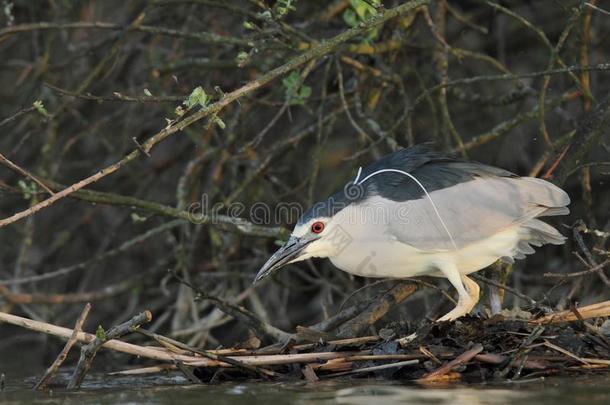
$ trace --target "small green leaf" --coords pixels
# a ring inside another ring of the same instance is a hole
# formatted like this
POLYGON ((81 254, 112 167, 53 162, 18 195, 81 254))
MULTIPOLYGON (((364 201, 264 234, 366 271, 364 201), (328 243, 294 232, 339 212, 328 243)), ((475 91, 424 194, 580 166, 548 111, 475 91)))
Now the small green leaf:
POLYGON ((6 18, 8 24, 7 25, 9 26, 13 24, 15 19, 14 15, 12 14, 14 5, 13 3, 9 1, 10 2, 5 1, 4 4, 4 14, 6 18))
MULTIPOLYGON (((350 27, 354 27, 362 23, 377 14, 377 8, 381 5, 380 0, 350 0, 350 7, 344 11, 342 16, 345 23, 350 27)), ((365 39, 369 41, 377 38, 379 30, 373 29, 366 34, 365 39)))
POLYGON ((32 196, 37 192, 37 188, 35 184, 33 183, 29 183, 23 180, 19 180, 17 184, 22 193, 25 200, 31 200, 32 196))
POLYGON ((104 342, 107 340, 107 336, 105 331, 103 327, 100 325, 98 325, 98 327, 95 333, 96 337, 100 340, 104 342))
POLYGON ((282 83, 285 88, 285 95, 288 102, 292 105, 303 105, 308 97, 311 95, 312 91, 311 87, 306 85, 302 84, 300 76, 298 72, 294 71, 282 80, 282 83))
POLYGON ((245 21, 243 22, 243 26, 246 30, 247 29, 251 30, 255 28, 254 24, 249 21, 245 21))
POLYGON ((350 27, 355 27, 358 23, 358 18, 356 12, 352 9, 346 9, 344 13, 343 14, 343 19, 346 24, 350 27))
POLYGON ((18 182, 18 186, 20 189, 22 193, 25 200, 29 200, 31 196, 30 196, 27 184, 23 180, 19 180, 18 182))
POLYGON ((137 213, 133 212, 132 214, 131 212, 131 219, 133 223, 137 223, 144 222, 148 219, 147 218, 139 215, 137 213))
POLYGON ((283 84, 287 92, 295 92, 298 87, 300 83, 300 76, 297 71, 293 71, 287 76, 282 80, 282 84, 283 84))
POLYGON ((267 10, 263 12, 259 14, 259 15, 262 20, 266 20, 268 21, 272 19, 272 15, 270 11, 267 10))
POLYGON ((380 3, 380 0, 371 0, 367 1, 361 0, 349 0, 352 7, 356 12, 358 16, 362 21, 369 18, 377 13, 376 7, 378 7, 380 3))
POLYGON ((198 105, 205 108, 209 101, 208 97, 204 90, 201 86, 197 86, 191 93, 187 99, 183 104, 188 108, 198 105))
POLYGON ((217 116, 214 116, 213 119, 214 123, 220 127, 220 128, 224 130, 226 127, 226 125, 222 119, 217 116))
POLYGON ((46 118, 50 117, 48 112, 44 106, 43 102, 41 100, 37 100, 33 102, 33 106, 37 111, 39 113, 45 117, 46 118))
POLYGON ((300 90, 299 93, 299 97, 303 99, 307 99, 312 93, 312 90, 310 86, 303 85, 300 90))
POLYGON ((277 0, 277 1, 274 6, 274 10, 278 18, 282 18, 290 12, 296 10, 294 3, 296 3, 296 0, 277 0))
POLYGON ((236 63, 239 68, 244 67, 249 61, 250 57, 248 53, 243 51, 240 51, 236 57, 236 63))

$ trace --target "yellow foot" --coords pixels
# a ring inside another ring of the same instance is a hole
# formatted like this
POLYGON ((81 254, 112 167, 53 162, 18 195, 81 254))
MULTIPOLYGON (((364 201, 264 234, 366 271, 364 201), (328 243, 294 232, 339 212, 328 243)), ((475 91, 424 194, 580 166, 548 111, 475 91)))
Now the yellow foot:
POLYGON ((474 307, 476 305, 477 301, 466 299, 468 300, 460 300, 455 308, 451 311, 437 320, 437 322, 450 321, 456 320, 456 319, 468 314, 474 307))
POLYGON ((448 321, 452 321, 463 316, 468 314, 472 310, 479 300, 480 288, 477 283, 472 280, 465 275, 461 275, 461 278, 466 290, 467 295, 460 295, 458 299, 458 303, 454 309, 437 320, 437 322, 448 321))

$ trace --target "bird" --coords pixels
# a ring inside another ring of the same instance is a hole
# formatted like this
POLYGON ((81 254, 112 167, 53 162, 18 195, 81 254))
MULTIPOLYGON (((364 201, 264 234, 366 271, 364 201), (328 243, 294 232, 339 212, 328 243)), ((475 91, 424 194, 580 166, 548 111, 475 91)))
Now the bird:
POLYGON ((420 276, 445 277, 456 290, 458 297, 456 307, 436 321, 452 321, 469 313, 479 300, 480 286, 468 276, 500 260, 511 263, 535 252, 534 248, 545 244, 562 245, 566 239, 557 229, 537 218, 569 214, 570 199, 567 193, 557 186, 540 178, 519 176, 501 168, 458 158, 436 151, 429 144, 419 144, 390 153, 364 168, 360 168, 355 178, 327 199, 314 204, 300 217, 286 243, 269 258, 256 275, 255 284, 289 264, 316 257, 327 258, 340 270, 363 277, 396 279, 420 276))

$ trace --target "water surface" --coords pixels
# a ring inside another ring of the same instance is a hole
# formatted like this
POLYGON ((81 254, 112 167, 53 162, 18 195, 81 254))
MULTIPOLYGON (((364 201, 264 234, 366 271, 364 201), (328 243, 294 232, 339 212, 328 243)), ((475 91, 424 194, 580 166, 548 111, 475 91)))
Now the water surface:
MULTIPOLYGON (((37 381, 34 377, 14 379, 7 378, 5 390, 0 393, 0 403, 5 404, 172 404, 265 404, 270 403, 274 405, 319 403, 324 404, 354 404, 359 405, 412 403, 421 404, 502 404, 508 403, 529 404, 610 404, 610 377, 596 376, 572 378, 550 378, 499 384, 455 385, 440 387, 422 387, 402 382, 391 382, 373 379, 336 380, 313 383, 271 383, 267 382, 225 383, 214 385, 192 385, 178 374, 141 377, 122 377, 93 374, 87 378, 81 390, 71 391, 55 388, 48 392, 34 392, 29 388, 37 381)), ((60 382, 69 378, 69 373, 61 373, 59 377, 60 382)))

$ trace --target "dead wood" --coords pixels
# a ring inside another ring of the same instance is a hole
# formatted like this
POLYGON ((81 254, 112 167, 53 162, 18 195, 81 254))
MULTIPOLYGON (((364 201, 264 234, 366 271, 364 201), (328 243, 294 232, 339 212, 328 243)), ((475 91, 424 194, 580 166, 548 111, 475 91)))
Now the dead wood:
POLYGON ((383 294, 380 298, 375 300, 362 312, 338 328, 336 336, 340 338, 345 338, 357 336, 382 318, 392 309, 397 305, 401 303, 419 289, 418 285, 413 283, 405 282, 399 282, 383 294))
POLYGON ((468 362, 481 352, 483 350, 483 346, 480 344, 476 344, 474 347, 463 353, 459 356, 435 370, 429 373, 428 373, 417 381, 423 383, 432 382, 442 378, 446 374, 452 370, 455 367, 468 362))
POLYGON ((136 315, 126 322, 111 328, 108 332, 97 333, 94 340, 81 348, 81 355, 74 372, 67 387, 69 389, 79 388, 88 372, 97 353, 102 346, 106 341, 118 338, 132 332, 142 324, 152 321, 152 315, 149 311, 145 311, 136 315))
POLYGON ((87 318, 91 308, 91 306, 88 302, 83 309, 81 314, 77 320, 71 336, 62 350, 50 367, 46 370, 44 374, 34 387, 34 389, 45 389, 47 385, 59 368, 63 363, 72 347, 77 341, 78 332, 82 332, 82 327, 87 318))
MULTIPOLYGON (((578 308, 578 312, 583 319, 587 319, 601 317, 606 317, 610 316, 610 301, 606 301, 594 304, 593 304, 578 308)), ((531 323, 538 324, 569 322, 579 321, 578 315, 571 310, 566 310, 549 314, 540 318, 532 320, 531 323)))

